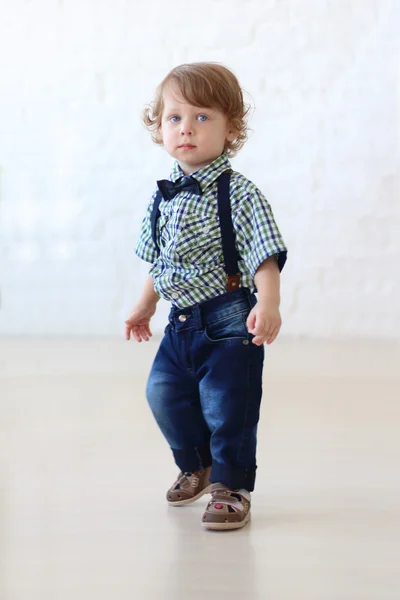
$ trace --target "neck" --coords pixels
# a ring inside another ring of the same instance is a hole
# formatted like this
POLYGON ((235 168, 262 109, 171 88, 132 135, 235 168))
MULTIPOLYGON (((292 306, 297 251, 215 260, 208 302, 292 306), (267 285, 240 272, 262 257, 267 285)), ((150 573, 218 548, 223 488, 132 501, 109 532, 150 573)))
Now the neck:
POLYGON ((193 167, 185 163, 178 161, 177 161, 184 175, 187 176, 205 167, 210 165, 224 154, 224 151, 222 154, 218 156, 198 164, 193 167))

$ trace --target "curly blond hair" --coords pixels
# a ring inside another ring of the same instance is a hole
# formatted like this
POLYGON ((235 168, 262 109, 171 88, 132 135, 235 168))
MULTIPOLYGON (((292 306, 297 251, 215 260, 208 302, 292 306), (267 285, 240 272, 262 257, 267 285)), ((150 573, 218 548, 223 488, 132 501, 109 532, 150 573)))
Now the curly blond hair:
POLYGON ((217 108, 225 114, 231 127, 236 134, 236 138, 232 142, 226 141, 224 151, 232 158, 243 146, 247 139, 248 135, 247 119, 249 108, 244 102, 243 93, 237 78, 230 70, 220 64, 209 62, 200 62, 180 65, 170 71, 157 88, 154 101, 147 105, 143 110, 142 118, 145 125, 151 132, 153 141, 158 144, 163 144, 160 132, 161 124, 164 107, 163 93, 168 84, 176 85, 186 102, 192 105, 207 108, 217 108))

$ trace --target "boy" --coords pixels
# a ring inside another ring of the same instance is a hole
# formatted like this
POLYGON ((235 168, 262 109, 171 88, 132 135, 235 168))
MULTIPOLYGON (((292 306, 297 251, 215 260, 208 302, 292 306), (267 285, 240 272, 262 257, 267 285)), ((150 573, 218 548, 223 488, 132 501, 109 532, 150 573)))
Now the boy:
POLYGON ((251 492, 255 485, 257 428, 262 391, 263 343, 272 344, 280 331, 280 272, 286 260, 286 248, 274 220, 269 204, 255 185, 239 173, 232 171, 229 160, 243 145, 247 137, 246 110, 240 85, 231 71, 213 62, 181 65, 172 70, 158 87, 155 101, 144 110, 144 122, 152 132, 154 141, 162 145, 175 160, 170 180, 157 181, 158 187, 149 204, 136 250, 139 257, 152 264, 142 295, 126 322, 126 339, 149 340, 151 333, 149 325, 160 296, 172 303, 168 326, 153 364, 147 386, 147 399, 159 426, 170 446, 180 471, 178 478, 167 493, 167 501, 174 506, 189 504, 207 493, 213 494, 202 518, 204 528, 221 530, 242 528, 250 519, 251 492))

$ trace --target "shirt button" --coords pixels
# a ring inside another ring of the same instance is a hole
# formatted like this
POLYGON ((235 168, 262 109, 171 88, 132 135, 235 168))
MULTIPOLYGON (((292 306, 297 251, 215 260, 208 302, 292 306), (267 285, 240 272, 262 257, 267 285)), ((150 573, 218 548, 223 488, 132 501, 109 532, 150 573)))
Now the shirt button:
POLYGON ((172 293, 171 296, 173 299, 178 299, 179 297, 180 296, 176 293, 172 293))
POLYGON ((180 315, 178 318, 180 322, 185 322, 187 319, 188 318, 187 315, 180 315))

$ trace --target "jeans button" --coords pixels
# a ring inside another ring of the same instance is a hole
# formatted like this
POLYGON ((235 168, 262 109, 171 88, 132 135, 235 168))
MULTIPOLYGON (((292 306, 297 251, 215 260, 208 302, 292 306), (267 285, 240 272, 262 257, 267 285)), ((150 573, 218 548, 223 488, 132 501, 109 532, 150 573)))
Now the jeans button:
POLYGON ((187 315, 180 315, 178 318, 180 322, 185 322, 187 319, 187 315))
POLYGON ((249 341, 248 340, 244 340, 243 343, 244 345, 248 345, 249 343, 249 341))

